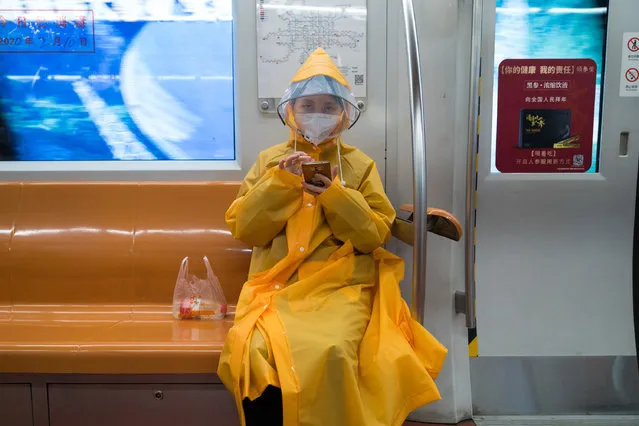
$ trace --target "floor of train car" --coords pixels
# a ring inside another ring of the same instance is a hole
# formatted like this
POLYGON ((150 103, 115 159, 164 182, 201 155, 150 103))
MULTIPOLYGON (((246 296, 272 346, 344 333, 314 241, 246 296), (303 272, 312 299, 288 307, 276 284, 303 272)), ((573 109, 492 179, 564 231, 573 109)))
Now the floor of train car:
MULTIPOLYGON (((468 420, 460 423, 456 426, 639 426, 639 416, 635 415, 610 415, 604 416, 584 415, 582 416, 518 416, 478 417, 473 421, 468 420)), ((407 421, 403 426, 453 426, 442 424, 422 423, 407 421)))
POLYGON ((522 416, 477 416, 473 422, 467 423, 462 422, 460 426, 560 426, 639 426, 639 415, 622 415, 618 414, 600 415, 594 415, 574 415, 522 416))

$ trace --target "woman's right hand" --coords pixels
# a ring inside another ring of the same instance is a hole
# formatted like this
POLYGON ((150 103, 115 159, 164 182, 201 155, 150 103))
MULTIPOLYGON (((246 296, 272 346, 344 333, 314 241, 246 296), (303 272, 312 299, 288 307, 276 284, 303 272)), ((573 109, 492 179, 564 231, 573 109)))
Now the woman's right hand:
POLYGON ((291 155, 279 161, 279 168, 299 176, 302 174, 302 170, 301 165, 313 161, 313 159, 304 152, 296 152, 291 155))

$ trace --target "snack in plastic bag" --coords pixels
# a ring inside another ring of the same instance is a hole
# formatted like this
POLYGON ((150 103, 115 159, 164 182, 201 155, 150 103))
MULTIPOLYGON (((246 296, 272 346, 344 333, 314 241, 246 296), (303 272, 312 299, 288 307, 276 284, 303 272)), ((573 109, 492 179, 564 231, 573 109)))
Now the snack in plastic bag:
POLYGON ((214 274, 207 257, 202 257, 207 270, 207 279, 202 279, 188 272, 188 257, 185 257, 182 261, 177 279, 173 297, 173 305, 172 310, 173 316, 177 319, 223 319, 227 312, 227 305, 226 300, 218 279, 214 274))

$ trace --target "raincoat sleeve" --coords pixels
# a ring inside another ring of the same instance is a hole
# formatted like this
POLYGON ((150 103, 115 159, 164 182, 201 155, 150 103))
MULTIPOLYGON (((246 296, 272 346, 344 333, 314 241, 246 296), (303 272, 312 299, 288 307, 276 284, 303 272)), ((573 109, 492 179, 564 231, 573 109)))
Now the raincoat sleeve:
POLYGON ((276 236, 281 232, 290 217, 300 208, 302 200, 302 178, 287 171, 280 169, 277 165, 266 169, 265 160, 261 154, 258 160, 247 175, 241 186, 237 198, 226 212, 225 218, 233 237, 242 241, 246 244, 254 247, 267 245, 276 236))
POLYGON ((390 239, 392 223, 395 219, 395 211, 385 193, 379 173, 374 162, 368 170, 358 190, 344 187, 338 178, 317 198, 322 206, 328 223, 334 235, 343 242, 350 241, 357 250, 364 253, 368 253, 383 245, 390 239))

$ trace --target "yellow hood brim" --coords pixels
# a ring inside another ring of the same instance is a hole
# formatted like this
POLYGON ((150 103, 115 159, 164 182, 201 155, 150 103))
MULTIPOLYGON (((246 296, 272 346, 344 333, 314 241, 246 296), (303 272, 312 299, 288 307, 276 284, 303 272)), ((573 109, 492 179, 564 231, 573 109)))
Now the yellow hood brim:
POLYGON ((350 87, 345 77, 325 50, 321 48, 318 48, 310 55, 294 76, 290 83, 298 82, 320 75, 324 75, 332 78, 344 86, 350 89, 350 87))

